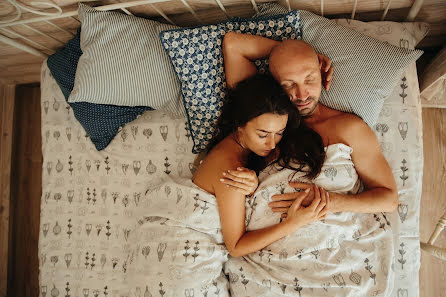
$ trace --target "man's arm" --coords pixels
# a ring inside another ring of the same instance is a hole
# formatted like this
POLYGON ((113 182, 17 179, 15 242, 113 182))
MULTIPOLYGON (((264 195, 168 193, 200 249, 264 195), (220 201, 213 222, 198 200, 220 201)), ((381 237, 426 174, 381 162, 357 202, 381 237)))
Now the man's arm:
MULTIPOLYGON (((375 135, 371 129, 361 120, 353 116, 348 116, 332 129, 338 129, 340 134, 344 136, 344 142, 352 147, 353 151, 351 155, 354 165, 359 177, 362 181, 364 186, 364 192, 357 194, 339 194, 330 192, 327 204, 327 212, 359 212, 363 213, 386 212, 392 212, 398 207, 398 196, 396 183, 389 165, 381 152, 379 144, 375 135)), ((273 196, 270 206, 274 212, 285 212, 294 199, 293 195, 286 194, 273 196)), ((311 184, 295 182, 289 184, 296 189, 306 189, 312 186, 311 184)), ((302 204, 305 205, 309 204, 312 198, 312 192, 302 204)))
POLYGON ((352 147, 353 151, 351 155, 353 163, 358 174, 364 185, 364 192, 354 195, 343 195, 334 193, 330 193, 330 207, 329 212, 335 212, 344 211, 370 213, 377 212, 392 212, 398 207, 398 196, 396 183, 390 167, 382 153, 376 136, 370 128, 361 120, 353 116, 349 116, 349 119, 342 124, 345 132, 346 142, 352 147))
POLYGON ((223 44, 223 50, 225 69, 226 81, 229 88, 233 88, 237 83, 254 75, 257 71, 253 61, 269 56, 270 53, 273 47, 279 44, 281 42, 259 36, 232 32, 228 32, 224 37, 223 44))
MULTIPOLYGON (((226 80, 228 88, 234 88, 237 83, 254 75, 257 71, 253 61, 263 58, 268 57, 274 47, 280 44, 280 41, 276 41, 265 37, 254 35, 237 33, 233 32, 229 32, 224 36, 223 43, 223 50, 225 69, 226 80)), ((330 86, 333 73, 333 68, 331 64, 331 60, 327 57, 321 54, 317 54, 320 65, 323 85, 326 90, 328 90, 330 86)))

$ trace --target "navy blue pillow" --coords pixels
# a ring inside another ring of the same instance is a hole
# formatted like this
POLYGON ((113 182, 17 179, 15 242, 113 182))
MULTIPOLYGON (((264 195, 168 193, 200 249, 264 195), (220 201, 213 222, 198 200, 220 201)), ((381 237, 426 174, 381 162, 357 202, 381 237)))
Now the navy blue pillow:
POLYGON ((52 55, 47 59, 47 63, 52 75, 61 89, 66 101, 71 107, 76 118, 83 127, 98 151, 105 149, 119 131, 119 128, 124 126, 125 124, 134 120, 145 111, 154 109, 147 107, 131 107, 96 104, 85 102, 72 103, 68 102, 68 98, 73 88, 74 84, 76 70, 79 58, 83 54, 80 45, 80 28, 75 37, 69 41, 63 49, 52 55))

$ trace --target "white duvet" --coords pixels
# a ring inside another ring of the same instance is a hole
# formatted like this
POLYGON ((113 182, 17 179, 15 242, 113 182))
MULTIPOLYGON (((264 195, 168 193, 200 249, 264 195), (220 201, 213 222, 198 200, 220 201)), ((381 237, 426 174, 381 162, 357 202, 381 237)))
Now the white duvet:
MULTIPOLYGON (((301 228, 296 232, 273 243, 258 252, 239 258, 230 257, 225 266, 225 271, 229 276, 231 296, 353 296, 387 296, 391 292, 393 275, 389 269, 393 255, 393 237, 389 222, 384 214, 364 214, 344 212, 327 215, 326 220, 311 223, 301 228)), ((271 168, 260 175, 260 185, 247 211, 247 230, 255 230, 279 223, 280 215, 272 212, 268 204, 272 195, 294 191, 288 185, 289 178, 298 179, 298 175, 292 176, 292 171, 288 170, 277 171, 271 168)), ((362 188, 350 157, 352 149, 344 144, 333 144, 326 148, 327 157, 320 175, 316 178, 315 183, 330 191, 342 193, 356 193, 362 188)))
MULTIPOLYGON (((130 295, 151 296, 161 292, 167 296, 184 296, 189 297, 206 295, 228 296, 228 285, 232 296, 373 296, 379 293, 387 295, 391 289, 389 268, 393 254, 392 233, 386 216, 382 214, 361 214, 344 212, 328 215, 324 221, 315 222, 301 228, 297 232, 271 244, 260 251, 240 258, 229 258, 223 242, 217 204, 214 196, 197 187, 188 179, 176 179, 166 178, 161 184, 149 187, 134 213, 138 219, 129 238, 131 245, 127 259, 127 270, 125 282, 128 286, 130 295), (229 281, 222 274, 224 269, 229 281)), ((267 205, 272 195, 291 191, 287 183, 293 171, 270 168, 260 175, 260 186, 252 199, 247 200, 247 230, 253 230, 279 223, 280 219, 267 205)), ((350 157, 351 148, 340 143, 326 147, 327 157, 321 173, 315 182, 330 191, 356 193, 362 188, 350 157)), ((298 179, 298 173, 292 177, 298 179)))

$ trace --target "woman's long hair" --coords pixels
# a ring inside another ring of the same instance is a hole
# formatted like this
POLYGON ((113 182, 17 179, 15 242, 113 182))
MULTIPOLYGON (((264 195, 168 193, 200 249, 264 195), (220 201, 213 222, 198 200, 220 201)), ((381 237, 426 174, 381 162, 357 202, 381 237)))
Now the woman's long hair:
MULTIPOLYGON (((274 162, 281 167, 299 171, 306 171, 306 177, 311 179, 317 176, 320 171, 325 158, 325 153, 323 143, 321 137, 314 131, 305 125, 297 109, 291 102, 288 95, 284 92, 280 84, 270 75, 258 74, 245 80, 237 84, 235 88, 229 91, 217 122, 217 132, 207 147, 208 152, 218 143, 232 133, 236 132, 237 128, 245 126, 249 121, 263 114, 268 113, 283 115, 288 115, 287 125, 282 138, 277 146, 279 150, 279 156, 274 162)), ((263 158, 251 152, 248 157, 247 163, 247 167, 258 172, 266 165, 263 158)))

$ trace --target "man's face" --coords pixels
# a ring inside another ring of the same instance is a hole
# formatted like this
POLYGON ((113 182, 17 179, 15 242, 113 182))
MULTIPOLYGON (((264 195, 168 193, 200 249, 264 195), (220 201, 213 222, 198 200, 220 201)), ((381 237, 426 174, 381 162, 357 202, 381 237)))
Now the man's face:
POLYGON ((302 48, 294 48, 291 46, 279 50, 270 58, 270 68, 273 75, 280 83, 290 97, 290 99, 299 111, 302 116, 308 116, 312 114, 318 104, 321 92, 321 74, 317 56, 312 49, 305 46, 302 48))

